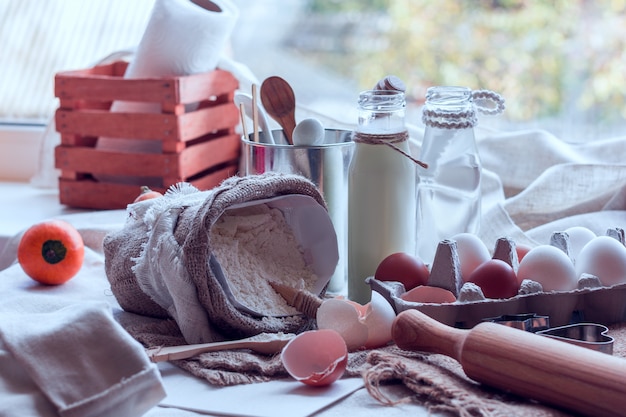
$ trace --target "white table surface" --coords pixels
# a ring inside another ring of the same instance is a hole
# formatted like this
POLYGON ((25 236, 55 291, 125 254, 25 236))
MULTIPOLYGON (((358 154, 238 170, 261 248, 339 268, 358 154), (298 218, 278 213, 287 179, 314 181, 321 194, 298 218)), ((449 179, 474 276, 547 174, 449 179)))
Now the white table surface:
MULTIPOLYGON (((0 270, 10 265, 2 265, 2 254, 9 259, 14 253, 18 235, 31 225, 45 219, 70 216, 74 224, 79 224, 81 228, 92 227, 94 231, 104 230, 112 224, 116 224, 124 220, 125 210, 93 211, 69 208, 59 203, 57 190, 35 188, 28 183, 10 182, 0 182, 0 205, 3 214, 0 218, 0 270)), ((356 416, 397 417, 409 415, 420 417, 431 415, 421 406, 414 404, 404 404, 392 407, 382 405, 370 396, 365 388, 360 388, 340 401, 313 414, 318 417, 342 417, 346 415, 356 416)), ((147 413, 144 417, 194 417, 202 415, 215 415, 205 412, 192 411, 197 401, 192 401, 188 407, 175 408, 156 406, 147 413)), ((197 389, 198 384, 203 382, 189 374, 189 384, 197 389)), ((281 406, 276 404, 277 415, 283 415, 281 406)), ((207 392, 221 389, 207 385, 207 392)), ((258 384, 259 392, 263 392, 263 384, 258 384)), ((398 386, 404 393, 409 394, 402 387, 398 386)), ((245 387, 247 394, 251 387, 245 387)), ((301 384, 293 380, 295 386, 301 384)))
POLYGON ((0 182, 0 208, 2 206, 0 220, 0 252, 8 239, 34 223, 48 218, 75 213, 85 212, 88 210, 72 209, 60 204, 57 189, 50 189, 36 188, 25 182, 0 182))

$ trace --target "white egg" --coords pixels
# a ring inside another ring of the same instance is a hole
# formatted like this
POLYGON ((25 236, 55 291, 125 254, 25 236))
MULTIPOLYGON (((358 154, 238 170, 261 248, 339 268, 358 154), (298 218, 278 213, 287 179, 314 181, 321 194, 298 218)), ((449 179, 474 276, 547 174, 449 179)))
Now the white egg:
POLYGON ((295 126, 293 133, 293 139, 294 145, 301 146, 310 146, 321 145, 324 141, 325 132, 322 123, 318 120, 314 118, 309 118, 303 120, 295 126))
POLYGON ((576 271, 579 276, 584 273, 590 274, 596 276, 604 286, 609 286, 621 283, 626 282, 626 247, 620 242, 614 238, 607 236, 598 236, 585 245, 580 252, 576 264, 576 271))
POLYGON ((570 256, 575 263, 582 248, 590 241, 596 237, 595 233, 589 229, 581 226, 576 226, 568 228, 564 231, 569 237, 569 244, 570 256))
POLYGON ((471 274, 477 267, 491 258, 491 256, 488 249, 482 240, 475 235, 470 233, 459 233, 450 239, 456 241, 461 269, 461 274, 464 281, 466 281, 471 274))
POLYGON ((526 254, 520 263, 517 274, 517 278, 520 283, 526 279, 540 283, 544 291, 569 291, 577 288, 577 276, 576 271, 572 262, 568 255, 559 248, 549 245, 541 245, 533 248, 526 254))

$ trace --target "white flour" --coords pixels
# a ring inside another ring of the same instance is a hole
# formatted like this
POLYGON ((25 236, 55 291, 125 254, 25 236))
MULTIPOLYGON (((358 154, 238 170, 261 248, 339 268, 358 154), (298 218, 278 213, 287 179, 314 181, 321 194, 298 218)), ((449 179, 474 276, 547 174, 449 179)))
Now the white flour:
POLYGON ((298 314, 297 310, 287 304, 283 298, 269 286, 269 281, 278 282, 293 288, 311 290, 317 278, 305 261, 299 246, 281 211, 263 204, 237 209, 232 209, 225 212, 211 229, 210 236, 213 252, 223 270, 235 298, 242 304, 264 315, 281 315, 298 314))

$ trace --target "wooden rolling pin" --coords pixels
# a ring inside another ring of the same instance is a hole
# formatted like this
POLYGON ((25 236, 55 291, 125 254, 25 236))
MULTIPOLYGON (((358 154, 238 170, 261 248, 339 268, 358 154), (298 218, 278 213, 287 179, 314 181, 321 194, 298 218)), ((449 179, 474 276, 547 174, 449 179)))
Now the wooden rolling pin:
POLYGON ((458 360, 467 376, 475 381, 574 412, 594 417, 605 416, 626 416, 626 360, 614 356, 491 322, 481 323, 469 330, 456 329, 445 325, 416 310, 407 310, 397 315, 392 328, 392 337, 401 349, 444 354, 458 360))

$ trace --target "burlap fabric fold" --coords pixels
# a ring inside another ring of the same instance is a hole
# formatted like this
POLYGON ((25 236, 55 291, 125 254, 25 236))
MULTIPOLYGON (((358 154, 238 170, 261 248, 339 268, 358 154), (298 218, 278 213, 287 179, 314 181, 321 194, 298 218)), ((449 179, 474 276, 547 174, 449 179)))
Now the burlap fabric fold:
MULTIPOLYGON (((459 362, 443 355, 401 350, 395 344, 382 348, 350 352, 345 377, 362 377, 369 395, 388 407, 403 403, 414 403, 423 406, 433 413, 463 417, 536 417, 540 416, 561 417, 571 414, 528 399, 477 383, 466 376, 459 362)), ((216 386, 227 386, 239 384, 256 383, 289 377, 278 355, 265 355, 246 350, 234 350, 199 354, 193 358, 173 362, 178 366, 216 386)), ((626 324, 609 325, 609 334, 615 339, 614 356, 626 358, 626 324)), ((146 344, 176 345, 184 342, 183 336, 154 339, 154 332, 137 333, 138 340, 146 344)), ((176 327, 171 319, 154 325, 159 327, 172 325, 172 333, 176 327)))
MULTIPOLYGON (((313 183, 300 176, 267 173, 262 175, 229 178, 216 188, 201 192, 187 184, 181 184, 170 189, 163 197, 129 205, 126 225, 120 230, 109 234, 104 238, 105 269, 112 291, 120 305, 125 311, 148 317, 174 321, 187 343, 200 343, 251 336, 260 333, 294 333, 309 328, 312 322, 301 315, 275 316, 257 316, 237 308, 227 295, 228 289, 219 280, 219 265, 212 253, 210 234, 211 228, 224 211, 237 204, 286 195, 302 195, 310 197, 325 209, 323 197, 313 183)), ((154 334, 152 340, 156 341, 163 336, 178 336, 171 326, 161 326, 159 331, 171 334, 154 334)), ((130 332, 145 334, 147 330, 136 324, 130 332)))

